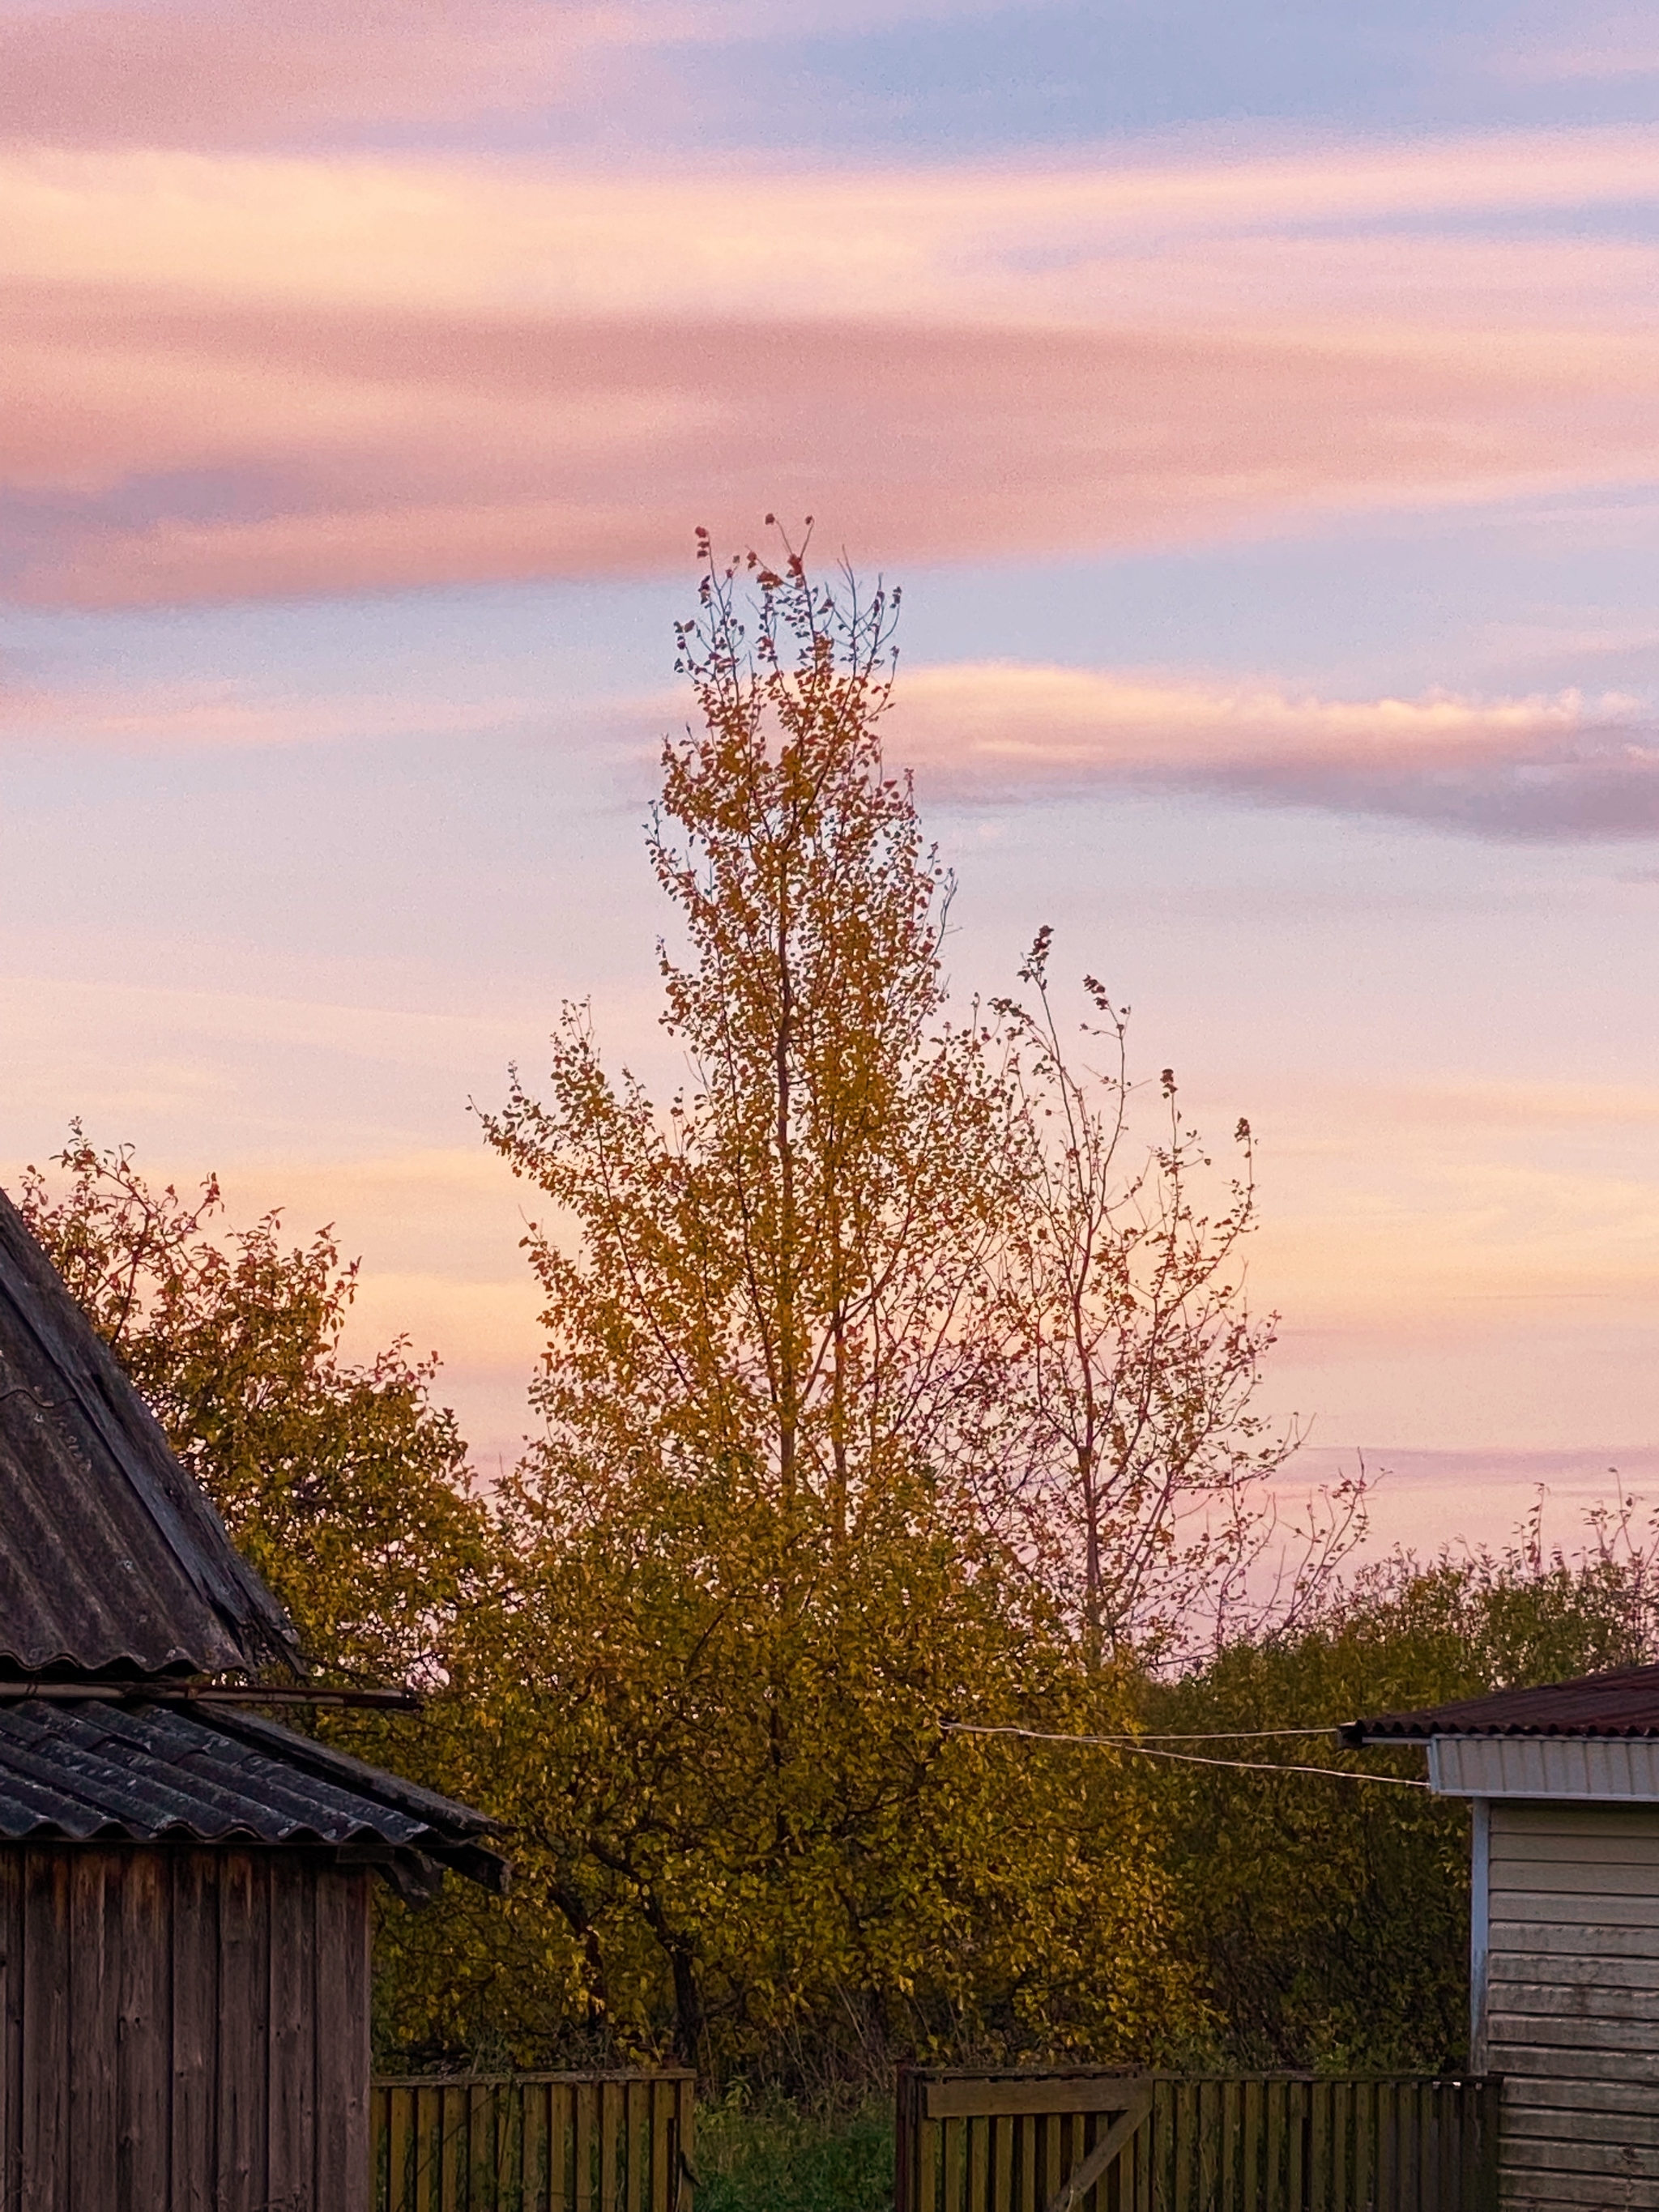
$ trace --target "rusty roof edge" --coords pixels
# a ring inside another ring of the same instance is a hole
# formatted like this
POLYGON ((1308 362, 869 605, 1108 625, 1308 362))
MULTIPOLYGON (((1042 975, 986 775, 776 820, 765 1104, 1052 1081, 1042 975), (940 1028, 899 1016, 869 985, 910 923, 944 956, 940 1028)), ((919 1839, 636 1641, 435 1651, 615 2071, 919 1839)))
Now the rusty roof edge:
POLYGON ((1417 1724, 1411 1717, 1384 1717, 1377 1721, 1358 1721, 1340 1724, 1334 1732, 1345 1747, 1358 1748, 1367 1745, 1425 1743, 1439 1737, 1586 1740, 1650 1740, 1659 1738, 1659 1723, 1484 1723, 1425 1720, 1417 1724))
POLYGON ((1440 1736, 1631 1741, 1659 1738, 1659 1664, 1621 1667, 1564 1680, 1479 1693, 1423 1708, 1388 1712, 1342 1723, 1336 1731, 1339 1741, 1351 1748, 1370 1744, 1425 1742, 1440 1736))

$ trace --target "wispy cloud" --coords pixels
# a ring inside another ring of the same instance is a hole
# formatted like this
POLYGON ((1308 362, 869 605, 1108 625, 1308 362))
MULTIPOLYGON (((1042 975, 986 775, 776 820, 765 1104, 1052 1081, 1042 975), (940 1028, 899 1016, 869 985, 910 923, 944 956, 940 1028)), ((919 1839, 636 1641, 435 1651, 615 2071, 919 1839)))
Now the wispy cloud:
POLYGON ((1402 816, 1486 833, 1548 837, 1644 837, 1659 832, 1659 733, 1639 702, 1618 696, 1590 700, 1575 693, 1506 701, 1433 695, 1414 699, 1330 700, 1294 695, 1266 684, 1212 684, 1125 672, 989 663, 922 667, 905 672, 892 719, 890 750, 955 793, 1001 799, 1104 786, 1208 787, 1272 803, 1402 816))
POLYGON ((1645 8, 1598 5, 1591 0, 1572 10, 1569 27, 1557 9, 1534 11, 1529 23, 1523 21, 1511 26, 1500 50, 1491 58, 1499 75, 1515 82, 1537 83, 1607 83, 1659 74, 1659 42, 1650 10, 1645 8))
MULTIPOLYGON (((1649 703, 1621 694, 1568 691, 1508 698, 1433 693, 1414 697, 1325 699, 1265 680, 1218 680, 1168 672, 996 662, 905 666, 887 729, 890 757, 920 772, 932 793, 1004 807, 1105 787, 1206 789, 1267 804, 1404 817, 1485 835, 1607 840, 1659 835, 1659 721, 1649 703)), ((672 695, 561 699, 556 709, 532 696, 447 696, 387 686, 372 694, 270 694, 221 681, 146 688, 0 691, 0 733, 27 743, 149 753, 497 737, 537 738, 614 758, 645 761, 680 710, 672 695)))
MULTIPOLYGON (((385 688, 356 695, 258 696, 234 681, 155 686, 82 687, 63 690, 0 684, 0 738, 46 746, 83 746, 143 753, 255 749, 331 743, 380 742, 425 738, 469 738, 545 729, 552 713, 546 700, 508 696, 447 697, 385 688)), ((559 711, 562 722, 583 711, 565 702, 559 711)))

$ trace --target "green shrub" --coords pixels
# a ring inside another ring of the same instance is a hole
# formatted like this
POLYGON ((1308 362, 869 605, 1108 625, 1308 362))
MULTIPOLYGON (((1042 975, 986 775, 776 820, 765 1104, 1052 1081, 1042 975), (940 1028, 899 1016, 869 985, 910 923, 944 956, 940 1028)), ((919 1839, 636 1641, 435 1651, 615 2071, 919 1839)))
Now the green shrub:
POLYGON ((696 2160, 698 2212, 891 2212, 893 2166, 892 2113, 888 2100, 872 2100, 850 2113, 800 2112, 779 2102, 751 2109, 739 2092, 721 2103, 702 2107, 698 2113, 696 2160))

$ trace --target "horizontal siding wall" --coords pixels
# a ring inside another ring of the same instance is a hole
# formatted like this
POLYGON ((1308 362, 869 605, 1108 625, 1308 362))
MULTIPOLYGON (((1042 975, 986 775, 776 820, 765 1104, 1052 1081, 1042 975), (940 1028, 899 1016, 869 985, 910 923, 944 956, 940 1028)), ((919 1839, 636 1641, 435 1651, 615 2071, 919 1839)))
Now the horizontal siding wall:
POLYGON ((1493 1802, 1491 1809, 1489 1954, 1486 2008, 1487 2066, 1505 2078, 1501 2157, 1503 2203, 1510 2212, 1549 2208, 1659 2212, 1659 1808, 1493 1802))
POLYGON ((0 1847, 0 2212, 365 2212, 368 2182, 368 1875, 307 1852, 91 1845, 0 1847))

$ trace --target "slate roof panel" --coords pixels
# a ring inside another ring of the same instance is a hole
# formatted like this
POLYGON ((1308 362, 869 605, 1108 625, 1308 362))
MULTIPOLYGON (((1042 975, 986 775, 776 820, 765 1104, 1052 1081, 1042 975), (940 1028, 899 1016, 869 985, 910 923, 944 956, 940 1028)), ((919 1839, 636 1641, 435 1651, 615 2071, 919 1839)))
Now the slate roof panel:
POLYGON ((238 1553, 209 1500, 174 1456, 159 1425, 69 1293, 9 1199, 0 1191, 0 1668, 24 1673, 210 1673, 300 1665, 292 1626, 254 1570, 238 1553))
POLYGON ((216 1711, 210 1716, 174 1705, 0 1701, 0 1841, 114 1837, 146 1844, 173 1838, 206 1843, 324 1844, 339 1846, 370 1841, 446 1862, 454 1856, 477 1879, 502 1863, 478 1844, 490 1824, 478 1814, 253 1716, 216 1711), (424 1817, 408 1809, 410 1796, 424 1801, 424 1817), (330 1773, 331 1768, 349 1768, 350 1781, 330 1773))

